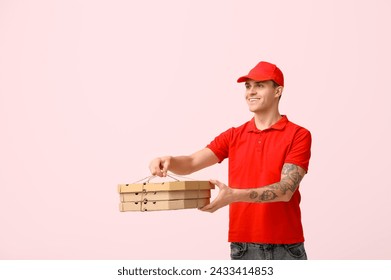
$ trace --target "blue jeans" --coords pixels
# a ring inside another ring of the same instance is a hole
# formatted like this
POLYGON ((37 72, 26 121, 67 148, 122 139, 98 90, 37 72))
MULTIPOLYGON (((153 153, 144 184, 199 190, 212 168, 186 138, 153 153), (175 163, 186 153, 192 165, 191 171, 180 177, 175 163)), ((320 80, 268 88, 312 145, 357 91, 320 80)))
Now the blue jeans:
POLYGON ((234 242, 230 244, 231 248, 231 259, 234 260, 307 260, 306 252, 304 247, 304 243, 286 244, 269 244, 247 243, 240 243, 234 242))

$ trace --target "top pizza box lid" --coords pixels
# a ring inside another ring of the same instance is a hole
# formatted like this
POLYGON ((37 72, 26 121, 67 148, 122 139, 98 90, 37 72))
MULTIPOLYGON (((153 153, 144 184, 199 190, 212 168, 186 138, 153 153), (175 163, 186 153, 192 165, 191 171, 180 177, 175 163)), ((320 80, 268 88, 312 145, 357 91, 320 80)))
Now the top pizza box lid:
POLYGON ((207 190, 214 189, 214 185, 207 181, 175 181, 171 182, 167 182, 153 183, 148 182, 144 183, 128 184, 118 184, 118 193, 130 193, 147 192, 170 191, 203 190, 207 190))

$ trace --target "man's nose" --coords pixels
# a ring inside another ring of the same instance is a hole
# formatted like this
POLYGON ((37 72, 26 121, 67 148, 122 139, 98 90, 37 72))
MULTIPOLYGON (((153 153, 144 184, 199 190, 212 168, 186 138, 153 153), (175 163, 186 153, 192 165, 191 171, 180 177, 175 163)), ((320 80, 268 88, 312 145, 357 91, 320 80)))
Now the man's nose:
POLYGON ((255 87, 254 86, 250 86, 248 89, 248 93, 251 94, 256 94, 255 87))

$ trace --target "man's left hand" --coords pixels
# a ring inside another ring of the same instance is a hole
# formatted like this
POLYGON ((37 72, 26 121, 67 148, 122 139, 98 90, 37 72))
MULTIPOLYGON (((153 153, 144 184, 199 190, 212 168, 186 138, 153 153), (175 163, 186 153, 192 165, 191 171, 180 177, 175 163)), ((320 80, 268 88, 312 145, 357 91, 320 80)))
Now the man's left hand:
POLYGON ((211 183, 219 188, 219 193, 217 197, 209 204, 199 209, 199 210, 212 213, 221 208, 228 205, 233 202, 234 202, 234 198, 233 189, 229 187, 223 183, 218 181, 219 180, 210 180, 211 183))

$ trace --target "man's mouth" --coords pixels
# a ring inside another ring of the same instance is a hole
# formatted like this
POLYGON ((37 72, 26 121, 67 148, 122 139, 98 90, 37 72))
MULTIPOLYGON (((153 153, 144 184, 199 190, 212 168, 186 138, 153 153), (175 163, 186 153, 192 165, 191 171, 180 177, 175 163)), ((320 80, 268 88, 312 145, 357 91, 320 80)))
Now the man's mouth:
POLYGON ((261 99, 259 98, 249 98, 248 100, 251 102, 253 102, 261 99))

